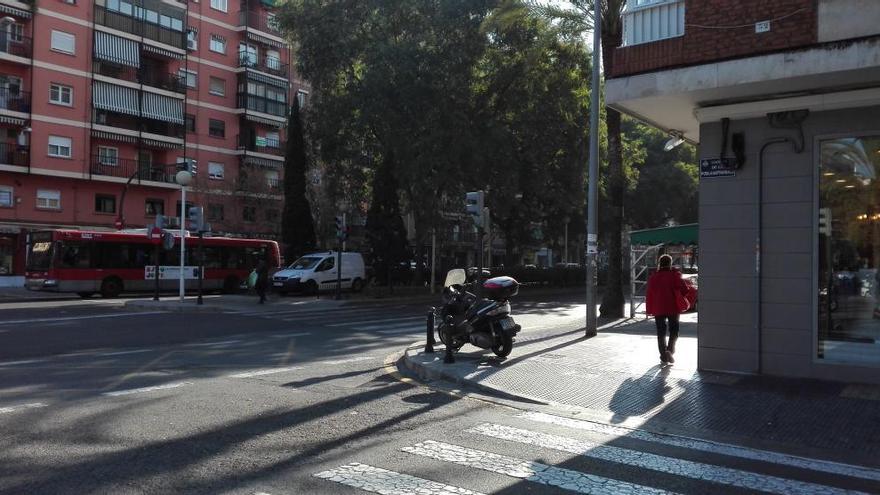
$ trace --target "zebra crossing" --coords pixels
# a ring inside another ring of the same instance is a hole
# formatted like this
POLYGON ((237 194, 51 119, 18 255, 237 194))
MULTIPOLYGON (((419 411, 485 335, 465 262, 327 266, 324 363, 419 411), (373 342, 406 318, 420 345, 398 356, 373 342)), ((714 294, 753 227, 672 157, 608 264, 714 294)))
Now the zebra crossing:
POLYGON ((294 308, 285 305, 269 309, 236 311, 232 313, 239 316, 265 318, 290 323, 326 327, 330 329, 351 330, 386 335, 407 334, 424 331, 426 318, 425 311, 412 306, 400 305, 380 305, 375 307, 331 308, 326 307, 320 308, 314 307, 294 308))
POLYGON ((394 446, 396 452, 410 456, 403 459, 379 459, 373 456, 314 473, 314 478, 356 489, 350 493, 410 494, 431 495, 496 493, 568 493, 624 495, 674 493, 759 493, 813 495, 851 495, 880 493, 880 469, 807 458, 740 446, 626 428, 534 412, 526 412, 495 419, 499 422, 477 422, 464 430, 461 438, 447 437, 394 446), (451 467, 456 479, 472 482, 450 484, 450 479, 429 479, 443 470, 437 463, 451 467), (487 487, 485 477, 472 476, 470 470, 500 477, 498 486, 487 487), (565 467, 546 462, 561 455, 565 467), (397 466, 410 467, 409 472, 397 466))

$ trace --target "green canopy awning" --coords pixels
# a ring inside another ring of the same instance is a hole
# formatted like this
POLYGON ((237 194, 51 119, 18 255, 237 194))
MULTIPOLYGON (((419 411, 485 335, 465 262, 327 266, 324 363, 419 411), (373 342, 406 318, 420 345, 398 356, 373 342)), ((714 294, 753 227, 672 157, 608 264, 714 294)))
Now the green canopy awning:
POLYGON ((679 244, 698 244, 698 224, 687 224, 677 226, 661 228, 632 231, 630 233, 630 245, 636 245, 679 244))

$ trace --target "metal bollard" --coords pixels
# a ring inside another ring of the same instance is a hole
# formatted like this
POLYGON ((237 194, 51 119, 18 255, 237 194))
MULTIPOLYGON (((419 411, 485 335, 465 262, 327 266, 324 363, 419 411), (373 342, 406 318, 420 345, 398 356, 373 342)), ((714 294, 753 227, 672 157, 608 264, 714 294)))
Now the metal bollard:
POLYGON ((435 316, 435 308, 432 307, 427 315, 426 332, 426 345, 424 351, 426 353, 434 353, 435 337, 434 339, 435 316))
POLYGON ((452 346, 447 345, 445 354, 444 359, 444 363, 448 364, 456 362, 455 361, 453 353, 452 346))

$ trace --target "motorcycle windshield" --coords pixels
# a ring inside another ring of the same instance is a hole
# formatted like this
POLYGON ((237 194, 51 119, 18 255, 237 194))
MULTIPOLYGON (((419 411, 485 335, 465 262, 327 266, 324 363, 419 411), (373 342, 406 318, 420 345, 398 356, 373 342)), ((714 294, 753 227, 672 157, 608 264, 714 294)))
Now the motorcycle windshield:
POLYGON ((466 275, 464 269, 451 269, 447 274, 445 282, 443 287, 450 287, 454 285, 463 285, 466 281, 466 275))

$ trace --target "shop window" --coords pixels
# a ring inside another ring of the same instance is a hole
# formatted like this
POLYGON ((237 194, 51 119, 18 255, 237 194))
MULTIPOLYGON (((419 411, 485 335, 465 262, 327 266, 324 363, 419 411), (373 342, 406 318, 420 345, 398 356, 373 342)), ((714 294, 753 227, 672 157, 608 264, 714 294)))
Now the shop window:
POLYGON ((13 273, 13 258, 16 248, 15 241, 15 237, 8 237, 0 236, 0 275, 9 275, 13 273))
POLYGON ((841 363, 864 366, 880 366, 880 346, 875 344, 880 338, 880 181, 880 136, 840 138, 820 141, 819 158, 818 269, 818 292, 817 359, 831 363, 841 363))
POLYGON ((59 190, 55 190, 37 189, 36 206, 41 209, 60 209, 61 207, 60 201, 61 193, 59 190))
POLYGON ((95 199, 95 213, 116 213, 116 196, 110 195, 96 194, 95 199))
POLYGON ((10 186, 0 186, 0 207, 13 207, 13 188, 10 186))
POLYGON ((221 138, 225 137, 225 122, 221 120, 209 119, 209 135, 213 137, 217 137, 221 138))
POLYGON ((145 215, 148 216, 164 215, 164 200, 160 199, 146 199, 145 204, 145 215))

